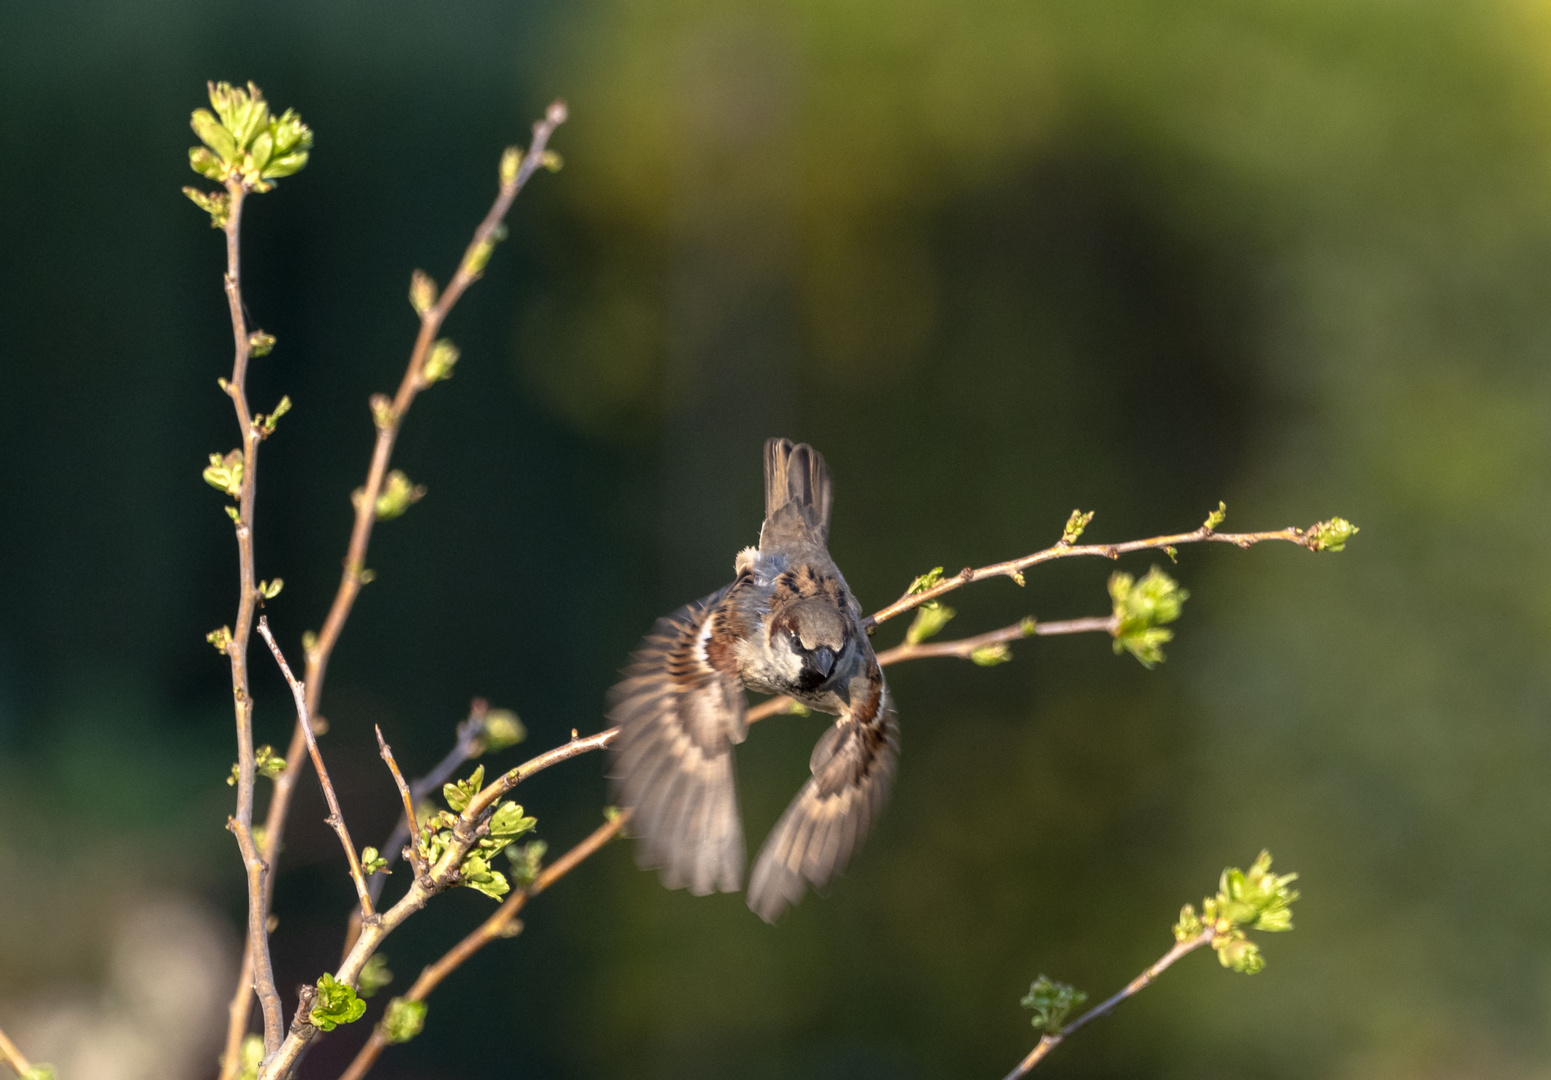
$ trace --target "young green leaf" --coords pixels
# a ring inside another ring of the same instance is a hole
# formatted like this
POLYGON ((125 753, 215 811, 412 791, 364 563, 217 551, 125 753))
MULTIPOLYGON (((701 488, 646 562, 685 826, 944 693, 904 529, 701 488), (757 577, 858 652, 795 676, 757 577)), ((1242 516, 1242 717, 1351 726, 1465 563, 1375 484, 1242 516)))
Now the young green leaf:
POLYGON ((238 497, 241 493, 244 470, 243 455, 241 449, 234 449, 225 455, 215 454, 209 455, 209 465, 202 471, 202 476, 206 483, 232 497, 238 497))
POLYGON ((488 862, 482 855, 471 854, 464 860, 459 869, 462 884, 497 900, 505 896, 510 890, 510 884, 501 872, 490 869, 488 862))
POLYGON ((547 850, 546 841, 535 839, 520 847, 514 845, 507 848, 506 855, 511 864, 510 870, 513 883, 517 888, 525 888, 536 880, 542 868, 542 862, 547 850))
POLYGON ((1072 1009, 1085 1003, 1087 994, 1067 984, 1056 982, 1042 974, 1032 983, 1029 991, 1020 1002, 1022 1006, 1033 1010, 1035 1014, 1031 1021, 1033 1028, 1051 1035, 1059 1035, 1066 1019, 1072 1009))
POLYGON ((365 1012, 366 1004, 348 984, 337 981, 331 974, 325 973, 317 983, 317 994, 309 1016, 310 1022, 324 1032, 331 1031, 339 1025, 351 1023, 359 1019, 365 1012))
POLYGON ((1114 652, 1130 651, 1144 667, 1151 668, 1164 659, 1161 646, 1173 639, 1173 633, 1160 625, 1178 619, 1189 593, 1155 565, 1139 582, 1124 571, 1111 575, 1109 586, 1115 621, 1114 652))

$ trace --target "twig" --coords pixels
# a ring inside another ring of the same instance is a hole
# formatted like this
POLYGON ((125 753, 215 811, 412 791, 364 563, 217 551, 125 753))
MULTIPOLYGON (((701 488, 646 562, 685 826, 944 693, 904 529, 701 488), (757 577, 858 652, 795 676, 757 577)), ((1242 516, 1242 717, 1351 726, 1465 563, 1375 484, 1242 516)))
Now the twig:
MULTIPOLYGON (((422 777, 408 783, 409 800, 404 818, 399 821, 380 851, 389 869, 395 863, 406 840, 410 837, 415 807, 431 792, 441 787, 461 765, 477 756, 485 720, 484 702, 478 699, 471 710, 470 715, 458 725, 455 745, 437 765, 422 777)), ((385 883, 385 877, 380 875, 373 878, 369 883, 373 900, 377 900, 385 883)))
MULTIPOLYGON (((479 275, 470 259, 493 243, 513 200, 543 161, 548 139, 567 116, 564 102, 551 103, 543 120, 534 124, 530 146, 513 178, 503 182, 489 212, 476 230, 456 273, 438 300, 421 315, 421 325, 403 378, 389 410, 382 413, 363 495, 356 510, 341 581, 318 639, 306 653, 305 680, 309 715, 317 715, 329 659, 361 587, 367 549, 375 519, 375 504, 384 484, 394 444, 406 413, 421 388, 424 364, 440 328, 460 296, 479 275)), ((288 748, 285 769, 275 778, 265 823, 263 862, 272 872, 262 879, 257 913, 250 911, 249 949, 253 949, 263 930, 273 898, 273 875, 308 738, 297 725, 288 748)), ((258 985, 265 1010, 266 1054, 272 1053, 283 1029, 278 994, 274 994, 265 938, 258 985)), ((235 227, 240 218, 241 192, 234 190, 227 232, 231 266, 235 268, 235 227)), ((220 1080, 229 1080, 236 1075, 240 1034, 235 1045, 229 1037, 220 1080)), ((251 824, 252 756, 251 735, 246 741, 249 762, 245 771, 239 768, 239 808, 242 803, 242 784, 247 782, 249 822, 251 824)), ((238 333, 239 368, 246 363, 247 347, 245 335, 238 333)), ((246 982, 237 988, 231 1008, 234 1014, 248 991, 246 982)), ((250 559, 245 570, 245 604, 253 585, 250 559)), ((243 507, 243 521, 251 520, 251 495, 243 507)), ((234 328, 241 314, 240 301, 233 299, 234 328)), ((239 618, 244 646, 252 612, 246 622, 239 618)), ((233 296, 234 268, 228 275, 228 294, 233 296)), ((239 693, 239 729, 242 725, 243 696, 239 693)), ((239 420, 246 416, 246 402, 239 402, 239 420)))
MULTIPOLYGON (((1114 633, 1116 622, 1113 616, 1098 616, 1071 620, 1036 622, 1031 617, 1004 628, 969 638, 923 644, 904 644, 877 654, 880 665, 886 666, 907 660, 941 657, 969 658, 978 649, 1031 636, 1050 636, 1090 632, 1114 633)), ((770 699, 748 710, 746 718, 750 723, 790 711, 793 702, 791 698, 782 696, 770 699)))
MULTIPOLYGON (((596 830, 554 863, 544 869, 530 885, 513 893, 485 922, 435 962, 424 969, 417 980, 402 997, 409 1002, 421 1002, 453 971, 486 945, 500 938, 511 936, 516 917, 529 899, 545 890, 610 841, 619 832, 630 816, 630 810, 624 810, 596 830)), ((380 1022, 338 1080, 361 1080, 388 1043, 384 1026, 380 1022)))
POLYGON ((1165 970, 1185 955, 1211 943, 1216 933, 1215 929, 1209 927, 1196 936, 1176 943, 1171 949, 1113 996, 1077 1018, 1057 1032, 1044 1034, 1034 1048, 1003 1080, 1016 1080, 1025 1075, 1067 1037, 1089 1023, 1110 1013, 1122 1002, 1148 986, 1165 970))
MULTIPOLYGON (((377 733, 380 747, 404 799, 406 811, 379 852, 385 863, 382 872, 372 875, 368 882, 368 893, 374 904, 378 902, 386 883, 387 873, 398 859, 413 828, 416 847, 420 844, 414 809, 429 792, 444 783, 460 765, 478 755, 487 707, 483 699, 476 699, 469 717, 458 725, 456 743, 443 760, 426 775, 405 785, 400 771, 378 728, 377 733)), ((352 948, 360 932, 361 914, 358 908, 351 913, 344 945, 345 955, 352 948)), ((417 875, 425 869, 412 859, 412 868, 417 875)))
POLYGON ((32 1070, 33 1066, 14 1043, 8 1037, 3 1030, 0 1030, 0 1059, 4 1059, 18 1075, 25 1079, 32 1070))
POLYGON ((416 801, 410 787, 405 781, 379 726, 374 726, 381 754, 388 766, 404 803, 407 825, 404 839, 413 841, 409 858, 414 872, 418 876, 423 872, 419 854, 421 839, 415 808, 416 801))
POLYGON ((1273 531, 1249 533, 1222 533, 1203 526, 1191 532, 1161 536, 1115 544, 1075 545, 1062 540, 1050 547, 1026 556, 978 568, 966 568, 958 573, 918 592, 910 592, 864 621, 869 628, 970 583, 990 577, 1005 576, 1021 583, 1022 571, 1033 565, 1072 556, 1100 556, 1113 560, 1124 554, 1144 550, 1158 550, 1179 545, 1203 542, 1229 543, 1243 549, 1265 541, 1287 541, 1314 550, 1317 538, 1311 529, 1287 528, 1273 531))
MULTIPOLYGON (((237 840, 246 871, 248 899, 248 921, 245 948, 250 960, 243 967, 244 982, 238 993, 245 998, 250 984, 257 993, 263 1016, 266 1054, 278 1048, 283 1034, 281 1003, 275 986, 267 935, 267 901, 271 862, 261 854, 251 834, 256 767, 252 730, 253 701, 250 693, 247 651, 259 597, 255 566, 253 528, 255 504, 257 449, 265 434, 255 422, 246 397, 245 382, 252 346, 246 325, 240 280, 240 226, 246 189, 240 179, 228 179, 225 184, 229 198, 229 211, 224 228, 228 263, 223 281, 233 333, 234 355, 232 374, 222 387, 232 400, 242 440, 243 469, 234 524, 239 556, 239 606, 235 626, 224 646, 231 665, 238 754, 237 805, 227 825, 237 840)), ((229 1038, 223 1069, 237 1067, 237 1050, 229 1038)), ((247 1029, 246 1005, 240 1028, 247 1029)))
POLYGON ((343 817, 336 794, 318 748, 310 719, 305 686, 296 678, 268 626, 266 617, 259 617, 258 631, 267 644, 291 690, 298 716, 298 728, 303 732, 311 758, 330 812, 327 822, 337 835, 346 855, 352 880, 357 888, 363 920, 369 921, 374 915, 373 906, 357 854, 343 817))

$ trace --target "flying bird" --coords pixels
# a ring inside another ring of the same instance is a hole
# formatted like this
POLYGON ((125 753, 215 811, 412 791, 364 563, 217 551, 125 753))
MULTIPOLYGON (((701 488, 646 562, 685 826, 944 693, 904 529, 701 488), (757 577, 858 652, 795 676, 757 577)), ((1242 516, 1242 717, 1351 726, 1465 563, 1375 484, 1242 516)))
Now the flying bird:
POLYGON ((811 886, 822 889, 860 847, 887 798, 898 755, 897 717, 856 601, 827 550, 831 500, 830 477, 822 456, 809 445, 771 438, 764 448, 765 514, 758 545, 737 554, 733 583, 657 622, 609 695, 609 718, 620 730, 611 747, 609 770, 617 803, 633 811, 628 827, 639 840, 636 859, 645 868, 660 868, 663 884, 699 895, 741 888, 746 849, 735 789, 733 750, 747 735, 745 690, 792 697, 811 709, 838 716, 812 750, 809 778, 781 817, 759 853, 748 883, 747 905, 772 923, 811 886))

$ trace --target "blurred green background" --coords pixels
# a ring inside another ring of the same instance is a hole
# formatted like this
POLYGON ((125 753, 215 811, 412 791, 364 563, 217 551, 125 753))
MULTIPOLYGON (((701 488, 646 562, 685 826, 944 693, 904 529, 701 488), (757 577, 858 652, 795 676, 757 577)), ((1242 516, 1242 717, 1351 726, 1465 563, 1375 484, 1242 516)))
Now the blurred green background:
MULTIPOLYGON (((539 175, 511 215, 511 237, 447 326, 464 359, 412 412, 395 461, 430 493, 376 536, 364 593, 329 672, 326 752, 359 843, 386 836, 396 805, 369 734, 380 723, 411 772, 438 760, 474 694, 521 712, 532 738, 496 764, 600 726, 603 691, 653 618, 722 584, 760 522, 759 445, 774 433, 814 442, 835 473, 834 553, 865 606, 889 602, 915 573, 1012 557, 1051 543, 1073 506, 1099 511, 1088 536, 1112 541, 1194 526, 1223 497, 1232 528, 1276 528, 1342 513, 1364 528, 1348 553, 1185 548, 1175 573, 1192 593, 1167 665, 1148 673, 1095 637, 1026 642, 994 670, 941 660, 893 669, 905 750, 892 808, 847 876, 771 930, 732 897, 667 893, 616 844, 530 907, 524 935, 489 949, 437 992, 424 1037, 383 1057, 381 1077, 997 1077, 1034 1042, 1018 998, 1040 971, 1105 995, 1166 949, 1177 908, 1267 846, 1303 886, 1294 935, 1265 939, 1268 969, 1250 980, 1193 956, 1141 998, 1062 1048, 1044 1070, 1070 1078, 1530 1077, 1551 1075, 1551 565, 1543 549, 1551 519, 1551 5, 1525 2, 833 0, 796 3, 52 3, 12 0, 0 12, 0 469, 0 1022, 74 1079, 210 1076, 242 908, 239 860, 222 822, 232 806, 230 676, 202 635, 234 616, 232 529, 199 469, 237 438, 216 378, 231 367, 219 238, 179 192, 205 79, 253 80, 318 133, 310 167, 252 205, 246 229, 247 306, 280 346, 252 372, 254 407, 297 403, 261 457, 259 573, 288 582, 268 613, 288 649, 323 619, 373 436, 366 395, 396 386, 416 325, 404 295, 414 266, 445 280, 494 191, 497 156, 556 95, 571 102, 559 176, 539 175)), ((279 883, 276 965, 288 988, 334 964, 351 892, 312 780, 304 781, 279 883)), ((1106 612, 1107 564, 1069 562, 960 593, 951 633, 1106 612)), ((751 846, 798 786, 820 718, 762 724, 738 755, 751 846)), ((543 775, 523 795, 554 851, 586 834, 606 797, 599 759, 543 775)), ((473 892, 441 901, 388 943, 398 989, 490 909, 473 892)), ((271 664, 256 659, 259 738, 284 745, 292 713, 271 664)), ((335 1076, 366 1025, 325 1039, 302 1074, 335 1076)))

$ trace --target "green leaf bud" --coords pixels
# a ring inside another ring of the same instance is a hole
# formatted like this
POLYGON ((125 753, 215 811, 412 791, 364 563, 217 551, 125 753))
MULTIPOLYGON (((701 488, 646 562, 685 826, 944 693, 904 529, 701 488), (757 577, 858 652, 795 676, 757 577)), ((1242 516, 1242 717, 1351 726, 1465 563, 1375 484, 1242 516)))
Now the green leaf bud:
POLYGON ((207 148, 201 146, 190 148, 189 155, 190 166, 192 170, 208 179, 218 182, 224 181, 226 169, 219 157, 207 148))
MULTIPOLYGON (((390 520, 403 515, 411 505, 423 498, 426 493, 425 485, 412 485, 407 476, 400 470, 392 470, 386 478, 381 492, 375 502, 375 518, 380 521, 390 520)), ((358 488, 352 494, 352 503, 358 510, 365 497, 365 488, 358 488)))
POLYGON ((224 653, 231 643, 232 639, 230 627, 223 626, 206 634, 206 640, 219 651, 224 653))
POLYGON ((976 664, 983 667, 995 666, 1011 660, 1011 652, 1009 646, 1005 643, 995 643, 978 647, 971 652, 969 658, 976 664))
POLYGON ((907 589, 907 595, 916 595, 925 592, 940 582, 943 577, 943 567, 937 566, 927 573, 916 577, 907 589))
POLYGON ((233 162, 237 156, 237 145, 232 135, 222 123, 206 109, 195 109, 191 115, 191 128, 204 145, 224 163, 233 162))
POLYGON ((252 333, 249 338, 249 343, 250 352, 253 357, 261 357, 267 355, 273 350, 276 340, 274 336, 263 331, 259 330, 252 333))
POLYGON ((420 269, 416 269, 412 273, 409 295, 410 301, 417 314, 423 317, 436 304, 438 293, 436 283, 430 276, 420 269))
POLYGON ((212 227, 217 228, 224 228, 229 218, 229 198, 225 192, 208 193, 195 188, 186 186, 182 189, 183 193, 201 209, 210 214, 212 227))
POLYGON ((520 170, 523 155, 520 147, 510 146, 505 149, 500 159, 499 170, 500 185, 504 188, 508 187, 514 183, 520 170))
POLYGON ((375 847, 368 846, 361 851, 359 860, 363 874, 369 876, 381 872, 386 872, 387 862, 375 847))
POLYGON ((449 339, 439 339, 433 345, 422 369, 421 378, 422 387, 428 386, 438 381, 448 379, 452 377, 454 367, 461 355, 458 349, 449 339))
POLYGON ((537 879, 542 868, 542 862, 547 850, 547 843, 536 838, 521 846, 512 845, 506 849, 506 855, 511 864, 512 879, 516 887, 525 888, 537 879))
POLYGON ((1094 517, 1096 512, 1092 511, 1084 512, 1074 509, 1071 513, 1065 526, 1060 543, 1067 545, 1074 544, 1081 536, 1094 517))
POLYGON ((393 981, 393 972, 387 967, 387 956, 378 951, 368 959, 357 978, 358 992, 362 998, 370 998, 393 981))
POLYGON ((428 1006, 424 1002, 410 1001, 402 997, 396 997, 390 1001, 381 1023, 385 1040, 391 1044, 403 1043, 411 1040, 422 1031, 428 1006))
POLYGON ((496 752, 517 744, 525 740, 527 734, 524 726, 515 712, 504 709, 493 709, 486 712, 483 722, 481 737, 486 752, 496 752))
POLYGON ((1318 523, 1310 528, 1306 534, 1307 541, 1312 550, 1338 552, 1344 550, 1345 545, 1360 529, 1343 518, 1337 517, 1318 523))
POLYGON ((1202 528, 1208 531, 1215 530, 1218 526, 1222 524, 1226 517, 1226 503, 1220 500, 1217 510, 1210 513, 1203 523, 1202 528))
POLYGON ((933 600, 919 607, 905 637, 907 643, 914 646, 938 634, 956 614, 954 610, 933 600))

